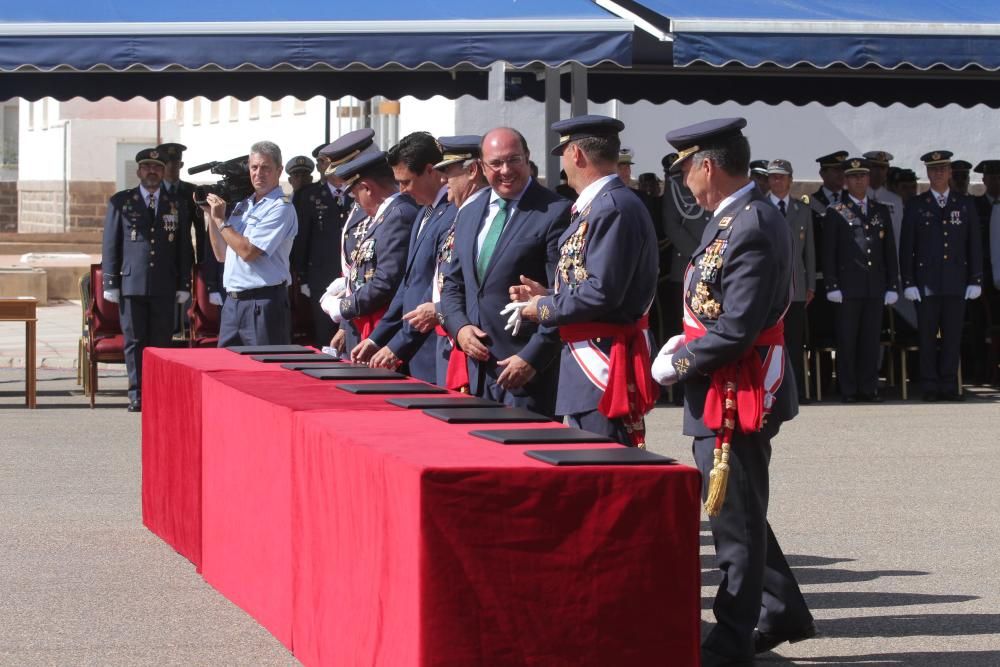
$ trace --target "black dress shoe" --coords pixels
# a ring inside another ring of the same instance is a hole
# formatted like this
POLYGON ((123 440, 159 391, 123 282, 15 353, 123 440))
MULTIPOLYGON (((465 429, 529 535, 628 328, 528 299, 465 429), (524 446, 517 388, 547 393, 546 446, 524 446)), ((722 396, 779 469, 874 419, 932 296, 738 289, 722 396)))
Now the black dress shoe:
POLYGON ((859 398, 862 402, 875 403, 881 403, 885 401, 879 394, 875 393, 873 394, 861 394, 859 398))
POLYGON ((131 401, 128 406, 127 411, 130 412, 141 412, 141 401, 131 401))
POLYGON ((798 401, 800 405, 807 405, 812 403, 812 399, 804 397, 799 397, 798 401))
POLYGON ((925 391, 922 397, 924 402, 935 402, 939 400, 937 393, 932 391, 925 391))
POLYGON ((941 393, 939 396, 939 399, 945 401, 958 402, 962 402, 965 400, 965 396, 956 392, 949 392, 945 393, 941 393))
POLYGON ((784 642, 795 643, 817 636, 817 630, 815 624, 811 624, 803 629, 793 632, 776 632, 772 633, 755 630, 753 636, 755 649, 755 653, 763 653, 771 650, 784 642))
POLYGON ((848 404, 858 403, 858 398, 852 395, 853 396, 846 396, 842 397, 842 402, 848 404))

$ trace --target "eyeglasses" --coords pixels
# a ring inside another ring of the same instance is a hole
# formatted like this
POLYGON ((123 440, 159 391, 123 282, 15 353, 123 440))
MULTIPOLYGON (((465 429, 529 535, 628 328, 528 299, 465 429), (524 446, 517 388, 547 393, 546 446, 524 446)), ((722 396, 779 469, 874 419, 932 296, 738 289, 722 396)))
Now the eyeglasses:
POLYGON ((505 159, 495 159, 482 162, 492 171, 499 171, 505 164, 512 169, 520 167, 525 164, 525 157, 522 155, 515 155, 505 159))

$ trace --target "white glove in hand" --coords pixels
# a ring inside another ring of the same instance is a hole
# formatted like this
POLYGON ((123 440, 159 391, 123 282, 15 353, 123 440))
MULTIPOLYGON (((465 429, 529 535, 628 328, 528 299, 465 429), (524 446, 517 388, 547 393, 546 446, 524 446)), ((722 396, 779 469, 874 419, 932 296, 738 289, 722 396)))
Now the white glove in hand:
POLYGON ((981 286, 977 285, 968 285, 965 294, 965 299, 970 300, 978 299, 981 295, 982 290, 981 286))
POLYGON ((186 303, 191 297, 190 291, 178 290, 175 294, 177 303, 182 304, 186 303))
POLYGON ((120 299, 120 289, 115 288, 103 291, 103 298, 107 301, 115 303, 119 303, 120 299))
POLYGON ((843 302, 843 296, 841 290, 832 290, 827 293, 827 299, 832 303, 837 303, 839 304, 843 302))
POLYGON ((915 286, 911 286, 904 289, 904 297, 909 300, 918 302, 921 300, 919 288, 915 286))
POLYGON ((340 352, 335 348, 328 346, 324 346, 320 349, 322 353, 330 356, 336 359, 340 359, 340 352))
POLYGON ((509 315, 507 322, 504 329, 511 332, 512 336, 517 336, 522 322, 522 309, 531 303, 526 301, 524 302, 511 302, 500 311, 500 315, 509 315))
POLYGON ((673 353, 683 345, 685 341, 685 334, 677 334, 679 335, 672 336, 662 347, 658 354, 660 355, 671 354, 673 353))
POLYGON ((339 277, 332 282, 326 289, 326 293, 335 297, 342 297, 346 292, 346 279, 343 277, 339 277))
POLYGON ((223 306, 223 300, 221 292, 209 292, 209 302, 212 304, 220 307, 223 306))
POLYGON ((308 298, 312 297, 311 296, 311 291, 309 285, 304 283, 300 285, 300 290, 301 294, 308 298))
POLYGON ((885 293, 884 304, 890 306, 894 304, 898 301, 898 292, 889 290, 885 293))
POLYGON ((660 353, 654 360, 652 364, 651 371, 652 376, 655 381, 664 386, 669 386, 676 383, 678 379, 677 373, 673 365, 672 360, 673 354, 664 354, 660 353))

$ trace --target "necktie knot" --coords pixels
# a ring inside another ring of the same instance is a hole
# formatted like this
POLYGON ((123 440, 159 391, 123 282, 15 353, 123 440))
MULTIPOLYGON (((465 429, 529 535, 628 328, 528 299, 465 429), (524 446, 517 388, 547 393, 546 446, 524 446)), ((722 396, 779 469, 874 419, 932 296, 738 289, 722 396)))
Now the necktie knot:
POLYGON ((782 199, 783 200, 779 200, 778 205, 780 211, 783 215, 786 214, 786 204, 784 200, 782 199))

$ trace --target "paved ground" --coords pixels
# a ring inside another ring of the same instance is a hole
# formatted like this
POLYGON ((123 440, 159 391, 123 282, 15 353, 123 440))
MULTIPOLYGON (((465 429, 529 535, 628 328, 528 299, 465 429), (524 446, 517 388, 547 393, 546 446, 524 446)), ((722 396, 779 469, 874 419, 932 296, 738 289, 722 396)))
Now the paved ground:
MULTIPOLYGON (((776 438, 772 470, 771 521, 815 613, 822 637, 763 656, 762 664, 972 666, 1000 665, 1000 549, 998 424, 1000 395, 977 389, 965 404, 888 403, 880 406, 811 405, 776 438)), ((0 665, 238 664, 281 665, 296 663, 286 650, 255 622, 202 581, 190 564, 142 527, 140 512, 140 417, 126 412, 122 366, 103 373, 97 410, 88 409, 71 370, 41 370, 38 411, 23 409, 23 369, 0 370, 0 665)), ((651 449, 691 462, 689 444, 679 434, 680 410, 659 407, 650 419, 651 449)), ((711 565, 711 537, 703 530, 703 619, 711 622, 711 602, 718 579, 711 565)), ((0 330, 0 350, 11 341, 0 330)))

